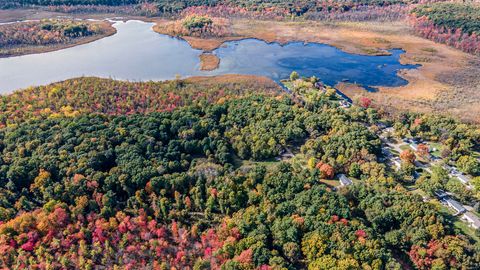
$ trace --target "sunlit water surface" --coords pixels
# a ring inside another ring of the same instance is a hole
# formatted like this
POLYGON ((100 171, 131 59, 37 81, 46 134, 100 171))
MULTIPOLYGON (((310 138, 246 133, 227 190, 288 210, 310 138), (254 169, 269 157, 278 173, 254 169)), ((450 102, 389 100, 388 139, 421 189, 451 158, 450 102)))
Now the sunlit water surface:
POLYGON ((221 60, 219 68, 213 71, 200 71, 199 56, 203 51, 193 49, 183 40, 156 33, 152 30, 153 24, 139 21, 115 22, 116 34, 90 43, 52 52, 14 57, 0 59, 0 93, 9 93, 17 89, 46 84, 80 76, 94 76, 134 81, 161 80, 171 79, 179 75, 183 77, 199 75, 242 74, 264 75, 277 81, 288 77, 291 72, 295 71, 304 76, 316 76, 326 83, 332 85, 342 81, 347 81, 367 86, 398 86, 407 84, 407 81, 397 76, 398 70, 416 68, 416 65, 403 65, 399 63, 399 57, 403 50, 392 50, 390 56, 368 56, 347 53, 329 45, 314 43, 293 42, 282 46, 277 43, 267 43, 261 40, 251 39, 228 42, 214 52, 221 60))

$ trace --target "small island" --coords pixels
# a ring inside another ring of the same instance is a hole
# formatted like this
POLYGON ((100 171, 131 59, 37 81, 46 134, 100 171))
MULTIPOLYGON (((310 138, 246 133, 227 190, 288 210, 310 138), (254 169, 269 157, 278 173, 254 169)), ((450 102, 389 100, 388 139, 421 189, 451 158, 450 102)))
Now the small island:
POLYGON ((203 50, 205 52, 200 55, 201 69, 207 71, 217 69, 220 62, 220 59, 215 55, 210 52, 218 48, 226 41, 237 40, 245 38, 244 36, 234 34, 230 29, 231 24, 227 18, 220 18, 193 14, 195 15, 189 15, 181 19, 164 23, 157 23, 153 29, 159 33, 182 38, 188 42, 192 48, 203 50))
POLYGON ((113 35, 116 31, 109 22, 103 21, 90 21, 62 19, 47 19, 49 20, 29 21, 0 25, 0 58, 53 51, 91 42, 107 36, 113 35))

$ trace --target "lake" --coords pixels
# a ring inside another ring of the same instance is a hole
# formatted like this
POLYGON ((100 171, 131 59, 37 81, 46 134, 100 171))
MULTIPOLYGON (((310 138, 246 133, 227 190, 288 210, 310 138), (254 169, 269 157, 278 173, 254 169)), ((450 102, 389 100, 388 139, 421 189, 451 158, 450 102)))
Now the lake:
POLYGON ((93 76, 134 81, 161 80, 174 79, 178 74, 182 77, 202 75, 241 74, 264 75, 276 81, 287 78, 292 71, 296 71, 303 76, 316 76, 327 84, 334 85, 338 82, 346 81, 372 87, 379 86, 400 86, 409 83, 397 75, 398 69, 416 69, 417 65, 403 65, 399 63, 399 58, 403 51, 398 49, 391 50, 391 56, 370 56, 347 53, 329 45, 314 43, 292 42, 284 45, 253 39, 228 42, 213 52, 220 58, 219 68, 212 71, 200 71, 200 62, 199 57, 202 51, 193 49, 183 40, 156 33, 152 30, 152 23, 131 20, 127 22, 115 22, 116 34, 90 43, 52 52, 6 58, 0 59, 0 93, 4 94, 26 87, 45 84, 81 76, 93 76))

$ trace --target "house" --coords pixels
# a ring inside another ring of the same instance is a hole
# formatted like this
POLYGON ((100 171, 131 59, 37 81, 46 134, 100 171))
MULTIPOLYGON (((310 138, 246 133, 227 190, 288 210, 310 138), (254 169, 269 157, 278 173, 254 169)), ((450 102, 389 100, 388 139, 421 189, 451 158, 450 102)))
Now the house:
POLYGON ((340 100, 342 101, 339 101, 340 107, 344 108, 348 108, 352 105, 351 104, 344 100, 340 100))
POLYGON ((442 199, 447 198, 448 196, 443 190, 439 189, 440 190, 437 190, 434 192, 437 197, 437 198, 442 199))
POLYGON ((415 138, 412 138, 412 142, 417 144, 422 142, 422 139, 417 137, 413 137, 415 138))
POLYGON ((397 157, 396 157, 392 159, 392 163, 399 169, 401 168, 401 162, 399 158, 397 157))
POLYGON ((345 174, 340 174, 339 177, 339 179, 341 186, 346 186, 353 185, 353 184, 352 180, 348 178, 345 174))
POLYGON ((456 214, 461 214, 466 212, 466 210, 463 206, 462 204, 461 204, 457 201, 453 199, 449 198, 447 199, 445 199, 445 203, 451 208, 456 211, 456 214))
POLYGON ((466 175, 461 174, 457 174, 456 176, 459 180, 461 182, 464 184, 469 184, 470 180, 466 175))
POLYGON ((466 212, 462 217, 462 219, 466 221, 469 225, 471 227, 475 229, 479 229, 480 227, 480 218, 474 214, 470 212, 466 212))
POLYGON ((451 173, 453 168, 447 164, 446 164, 442 166, 444 167, 443 168, 449 172, 451 173))
POLYGON ((314 87, 320 90, 326 91, 325 90, 325 86, 322 82, 318 81, 316 83, 315 81, 314 87))
POLYGON ((389 133, 393 133, 395 131, 393 127, 388 127, 384 129, 384 132, 389 133))
POLYGON ((417 151, 418 147, 418 144, 414 143, 410 143, 412 144, 409 144, 410 148, 411 148, 415 151, 417 151))
POLYGON ((386 124, 381 122, 377 122, 376 125, 380 130, 383 130, 387 128, 387 125, 386 124))

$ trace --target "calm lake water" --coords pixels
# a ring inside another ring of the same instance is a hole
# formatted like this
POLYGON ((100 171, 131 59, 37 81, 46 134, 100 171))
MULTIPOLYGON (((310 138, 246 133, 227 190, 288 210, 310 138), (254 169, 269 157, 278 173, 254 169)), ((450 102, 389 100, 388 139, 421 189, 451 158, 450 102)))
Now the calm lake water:
POLYGON ((35 85, 42 85, 79 76, 94 76, 134 81, 173 79, 177 75, 183 76, 231 74, 244 74, 263 75, 278 81, 289 76, 292 71, 296 71, 303 76, 316 76, 326 83, 333 85, 337 82, 346 80, 367 86, 398 86, 408 84, 405 80, 397 76, 397 70, 417 68, 415 65, 403 65, 399 63, 399 57, 403 50, 392 50, 390 56, 367 56, 347 53, 328 45, 313 43, 293 42, 283 46, 277 43, 268 43, 254 39, 229 42, 213 52, 221 59, 219 68, 213 71, 200 71, 199 55, 203 52, 192 48, 185 41, 156 33, 151 29, 154 24, 138 21, 116 22, 117 34, 86 44, 53 52, 0 59, 0 93, 5 94, 17 89, 35 85))

